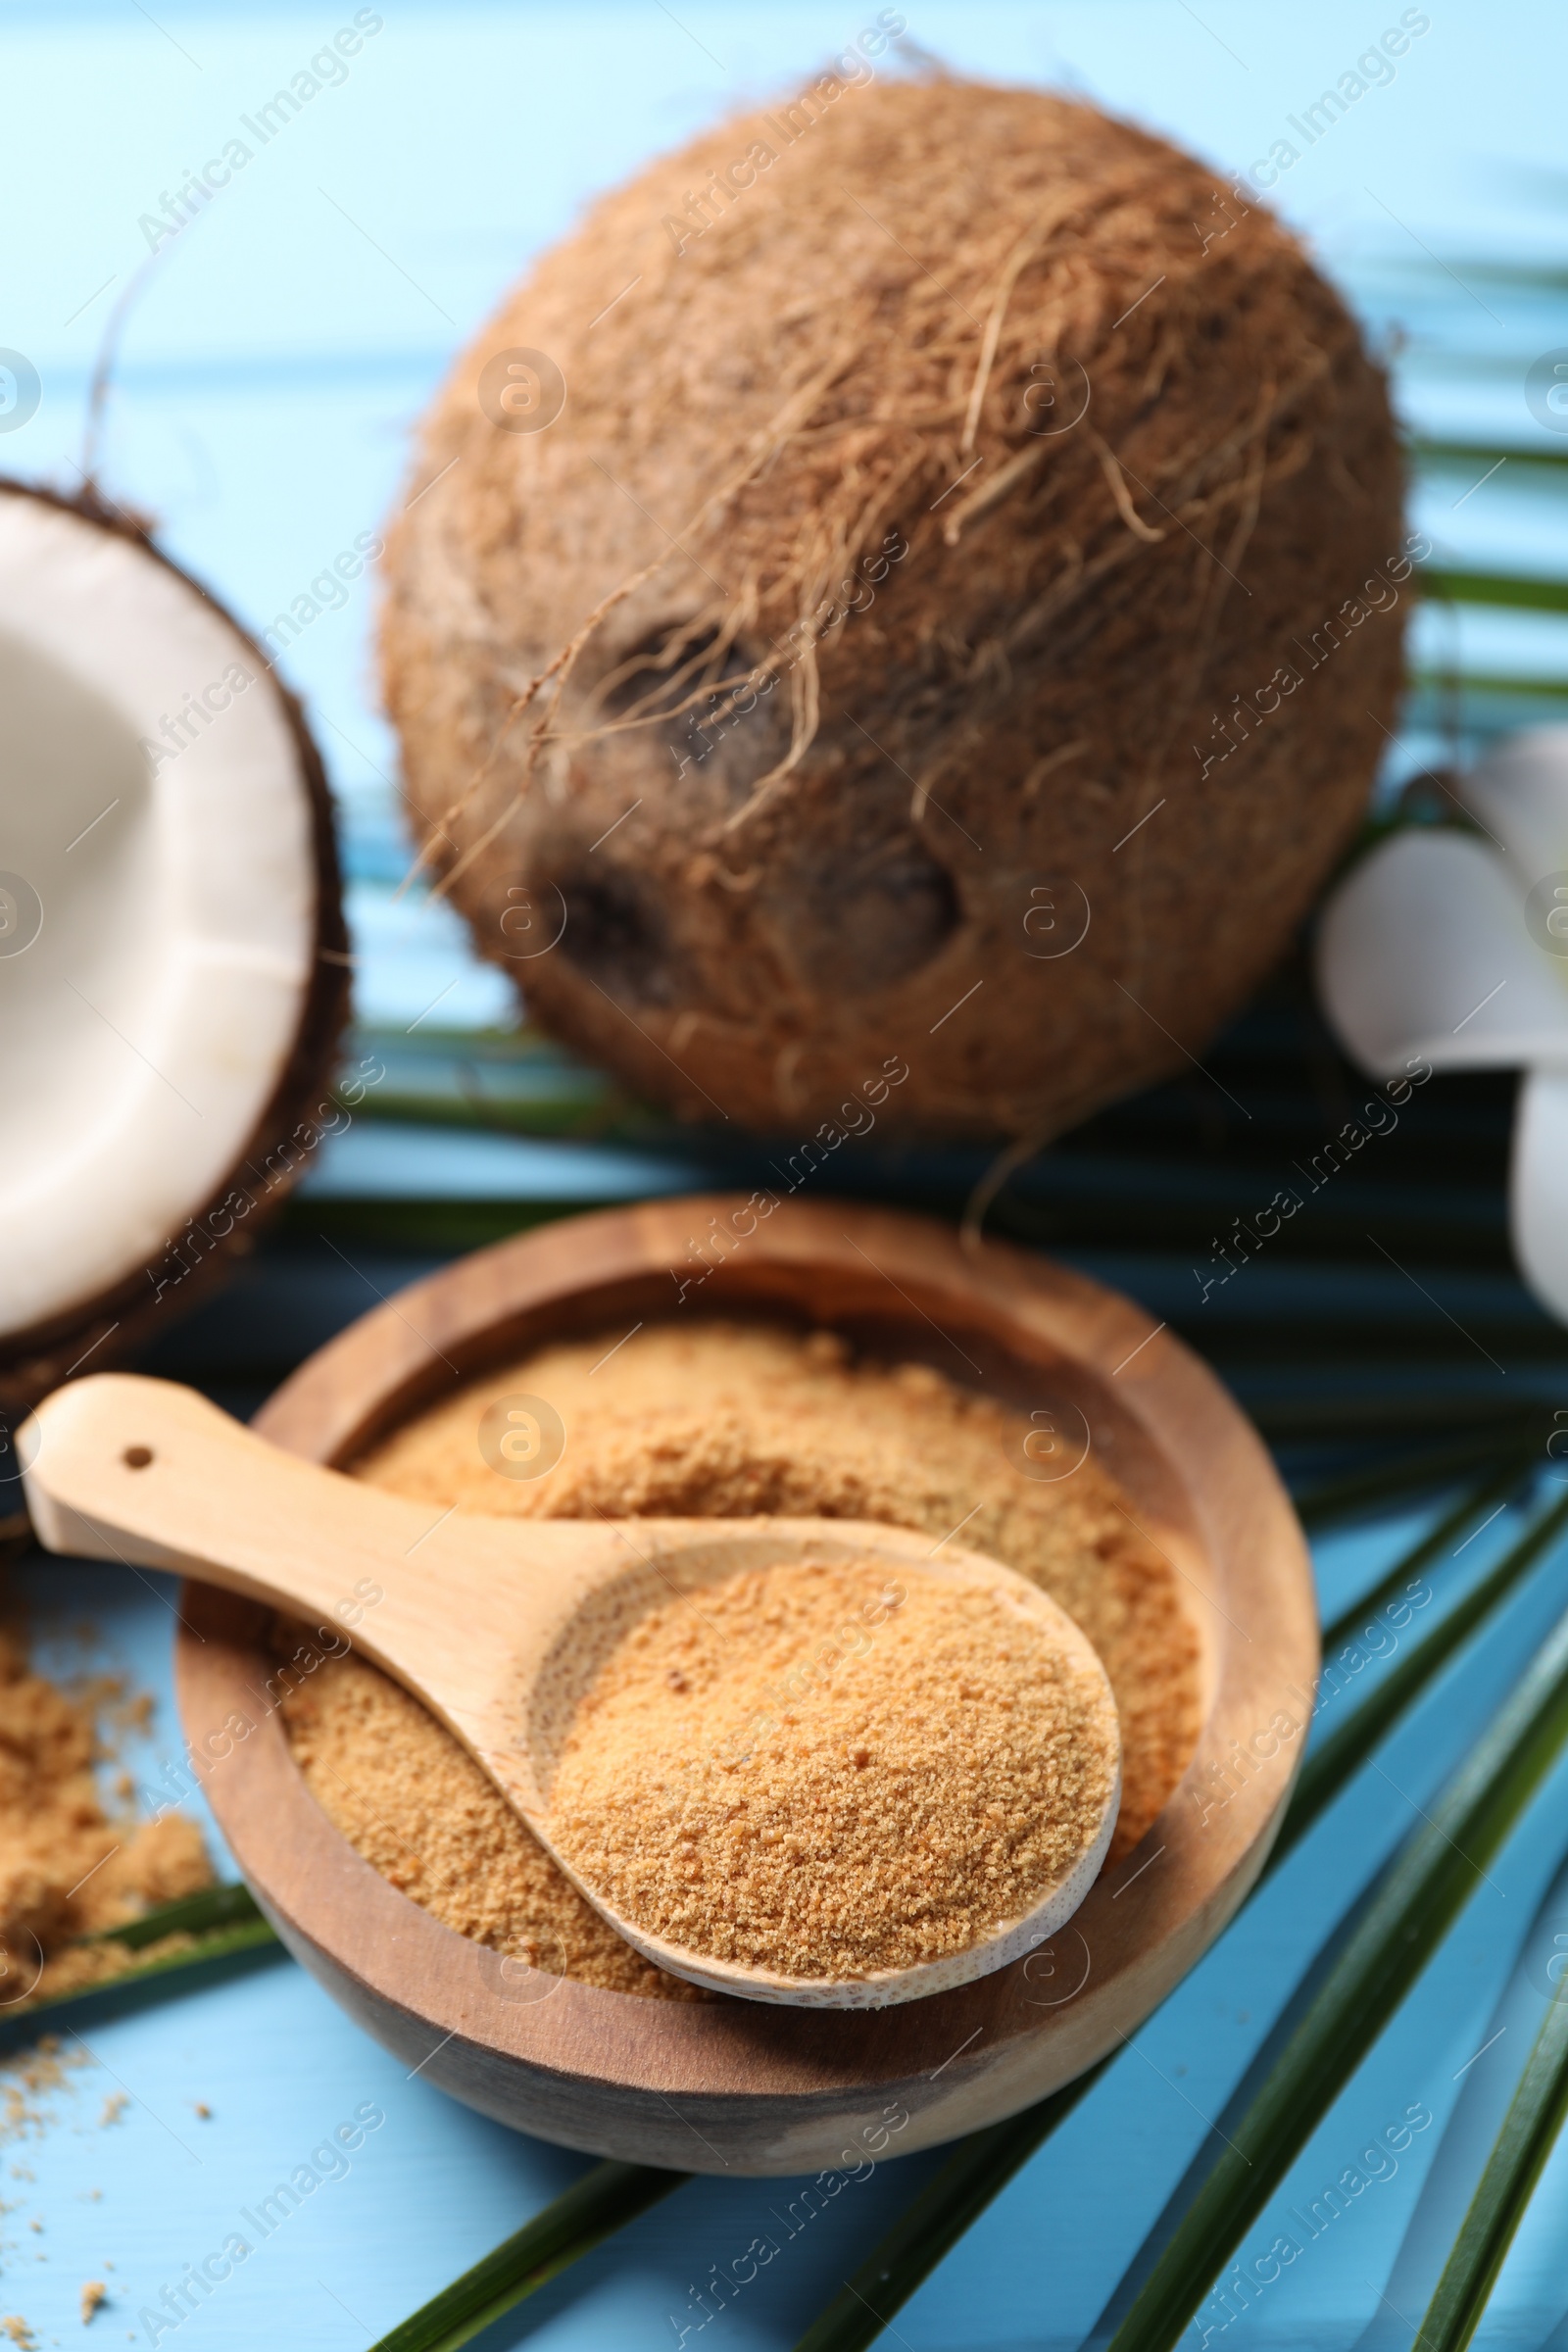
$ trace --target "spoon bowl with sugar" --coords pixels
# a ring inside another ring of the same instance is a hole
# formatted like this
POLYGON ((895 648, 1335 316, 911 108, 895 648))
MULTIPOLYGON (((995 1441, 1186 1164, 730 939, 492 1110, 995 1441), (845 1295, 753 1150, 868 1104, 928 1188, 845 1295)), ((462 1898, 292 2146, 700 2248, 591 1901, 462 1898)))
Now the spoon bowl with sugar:
POLYGON ((1102 1865, 1120 1799, 1120 1738, 1114 1701, 1098 1654, 1063 1610, 1027 1579, 975 1552, 878 1523, 818 1519, 493 1519, 429 1509, 276 1449, 189 1389, 136 1375, 104 1374, 70 1384, 44 1401, 18 1438, 32 1526, 47 1549, 180 1573, 339 1631, 448 1725, 552 1857, 613 1929, 654 1963, 711 1991, 804 2008, 882 2008, 968 1984, 1044 1944, 1080 1905, 1102 1865))

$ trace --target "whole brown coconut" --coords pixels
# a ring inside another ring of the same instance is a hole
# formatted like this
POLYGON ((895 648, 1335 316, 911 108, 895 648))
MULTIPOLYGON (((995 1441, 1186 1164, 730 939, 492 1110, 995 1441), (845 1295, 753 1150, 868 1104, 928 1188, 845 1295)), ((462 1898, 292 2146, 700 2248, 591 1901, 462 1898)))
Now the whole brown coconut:
POLYGON ((545 1023, 649 1099, 765 1129, 828 1119, 886 1065, 906 1069, 878 1115, 908 1132, 1044 1137, 1196 1051, 1278 956, 1362 808, 1400 677, 1400 466, 1384 385, 1343 305, 1285 230, 1178 150, 1082 105, 949 79, 853 86, 826 74, 794 105, 729 122, 608 198, 535 270, 461 363, 428 421, 414 496, 391 535, 383 669, 424 843, 486 955, 511 965, 545 1023))

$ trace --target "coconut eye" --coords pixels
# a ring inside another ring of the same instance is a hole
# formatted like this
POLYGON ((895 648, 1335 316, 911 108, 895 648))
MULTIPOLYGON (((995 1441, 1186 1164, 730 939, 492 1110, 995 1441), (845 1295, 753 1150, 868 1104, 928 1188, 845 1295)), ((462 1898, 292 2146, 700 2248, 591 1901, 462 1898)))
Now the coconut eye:
MULTIPOLYGON (((603 679, 598 691, 607 716, 619 717, 636 709, 650 714, 665 711, 684 699, 707 674, 717 676, 713 665, 719 631, 711 626, 692 635, 670 625, 649 632, 641 641, 623 651, 603 679)), ((723 666, 730 674, 750 666, 746 657, 733 652, 723 666)))
POLYGON ((955 880, 912 835, 894 836, 858 858, 800 858, 778 897, 764 886, 761 903, 776 913, 783 952, 817 995, 869 995, 911 975, 938 954, 961 924, 962 912, 955 880))
POLYGON ((563 955, 610 994, 649 1004, 668 1003, 674 993, 666 929, 654 903, 635 881, 609 864, 603 874, 566 876, 558 885, 565 909, 565 924, 560 941, 563 955))
MULTIPOLYGON (((791 148, 788 195, 735 192, 664 223, 684 261, 646 270, 638 238, 682 175, 701 179, 710 139, 658 163, 564 243, 504 315, 572 351, 571 398, 546 439, 476 427, 485 461, 409 505, 389 542, 382 663, 411 793, 485 951, 508 868, 553 876, 574 908, 557 952, 518 968, 530 1014, 653 1103, 763 1134, 820 1125, 881 1066, 906 1068, 884 1124, 926 1137, 1048 1134, 1178 1068, 1247 997, 1324 879, 1372 786, 1401 677, 1401 464, 1384 382, 1349 313, 1290 233, 1242 199, 1192 223, 1186 189, 1213 189, 1212 171, 1127 124, 1040 91, 893 77, 791 148), (1247 516, 1246 588, 1211 537, 1176 520, 1195 465, 1206 507, 1247 516), (1259 412, 1243 343, 1266 315, 1277 397, 1259 412), (951 276, 939 252, 960 215, 983 222, 988 261, 957 238, 951 276), (665 362, 656 401, 629 391, 653 352, 665 362), (1128 238, 1149 237, 1159 270, 1130 276, 1128 238), (476 713, 499 749, 475 783, 476 713), (527 679, 527 721, 506 718, 527 679)), ((473 405, 466 358, 440 396, 438 439, 473 405)), ((773 117, 722 135, 772 153, 773 117)))

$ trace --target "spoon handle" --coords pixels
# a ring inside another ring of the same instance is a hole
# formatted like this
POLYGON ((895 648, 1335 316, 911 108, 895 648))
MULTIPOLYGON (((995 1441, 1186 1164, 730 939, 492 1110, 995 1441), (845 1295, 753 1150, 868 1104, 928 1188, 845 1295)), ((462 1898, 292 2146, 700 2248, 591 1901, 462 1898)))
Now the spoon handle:
POLYGON ((416 1635, 418 1573, 411 1556, 430 1528, 431 1512, 280 1452, 190 1389, 135 1375, 104 1374, 70 1384, 45 1400, 18 1434, 27 1506, 39 1541, 51 1550, 182 1573, 326 1624, 357 1624, 370 1604, 376 1621, 374 1647, 402 1649, 416 1635))
POLYGON ((353 1628, 353 1647, 398 1679, 447 1723, 528 1819, 542 1807, 533 1766, 520 1736, 531 1673, 550 1655, 590 1586, 620 1576, 635 1558, 614 1528, 463 1516, 403 1498, 279 1450, 187 1388, 140 1376, 105 1374, 64 1386, 42 1403, 18 1434, 28 1511, 40 1542, 51 1550, 171 1571, 231 1590, 328 1631, 353 1628))

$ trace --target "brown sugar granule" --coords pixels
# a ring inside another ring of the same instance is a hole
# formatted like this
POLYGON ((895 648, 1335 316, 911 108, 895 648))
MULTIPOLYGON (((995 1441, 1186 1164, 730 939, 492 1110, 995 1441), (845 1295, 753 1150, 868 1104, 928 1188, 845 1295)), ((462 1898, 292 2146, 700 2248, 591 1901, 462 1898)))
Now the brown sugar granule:
POLYGON ((149 1908, 211 1885, 211 1868, 198 1825, 177 1813, 140 1824, 128 1815, 111 1819, 104 1809, 93 1767, 105 1756, 97 1726, 106 1713, 143 1721, 146 1711, 113 1681, 98 1678, 70 1690, 30 1671, 19 1633, 0 1627, 0 1998, 15 2007, 88 1984, 190 1942, 189 1936, 172 1937, 135 1951, 112 1938, 84 1946, 71 1939, 127 1923, 149 1908))
POLYGON ((621 1992, 694 1996, 694 1989, 651 1965, 611 1929, 564 1877, 475 1762, 422 1706, 389 1679, 351 1655, 327 1659, 282 1704, 294 1757, 322 1809, 367 1861, 447 1926, 480 1943, 545 1970, 621 1992))
POLYGON ((1033 1909, 1080 1863, 1100 1833, 1116 1775, 1116 1736, 1100 1676, 1044 1624, 992 1591, 869 1561, 776 1564, 672 1599, 642 1617, 600 1669, 565 1740, 551 1791, 551 1834, 564 1856, 632 1925, 703 1955, 807 1979, 850 1979, 960 1953, 1033 1909))
MULTIPOLYGON (((1100 1654, 1116 1698, 1122 1738, 1123 1795, 1110 1858, 1129 1852, 1166 1801, 1190 1756, 1200 1723, 1199 1648, 1173 1567, 1137 1526, 1126 1494, 1092 1451, 1066 1479, 1037 1480, 1029 1415, 962 1391, 926 1366, 854 1362, 835 1334, 797 1335, 774 1325, 698 1321, 647 1326, 606 1356, 611 1338, 552 1346, 471 1382, 372 1447, 354 1466, 356 1475, 440 1509, 548 1517, 805 1515, 879 1519, 986 1552, 1040 1584, 1076 1622, 1100 1654), (476 1431, 487 1406, 509 1394, 545 1396, 567 1430, 564 1454, 548 1476, 533 1481, 499 1476, 480 1451, 476 1431)), ((560 1936, 570 1955, 592 1914, 447 1731, 378 1672, 348 1658, 321 1667, 285 1710, 296 1751, 318 1801, 365 1857, 451 1925, 504 1946, 511 1920, 560 1936)), ((611 1950, 624 1956, 613 1988, 669 1994, 683 1989, 614 1939, 566 1973, 610 1984, 611 1950)))
POLYGON ((1030 1476, 1030 1417, 958 1389, 928 1366, 853 1363, 836 1335, 710 1322, 647 1327, 606 1359, 604 1341, 555 1346, 474 1382, 387 1440, 354 1466, 358 1475, 439 1508, 543 1517, 799 1515, 864 1518, 956 1539, 1031 1578, 1068 1612, 1100 1654, 1116 1696, 1123 1742, 1123 1794, 1113 1857, 1132 1849, 1165 1802, 1188 1760, 1199 1730, 1198 1646, 1172 1565, 1135 1523, 1126 1494, 1091 1451, 1072 1475, 1052 1483, 1030 1476), (496 1474, 476 1444, 477 1423, 491 1400, 517 1392, 550 1400, 567 1429, 564 1456, 548 1476, 530 1481, 496 1474))

